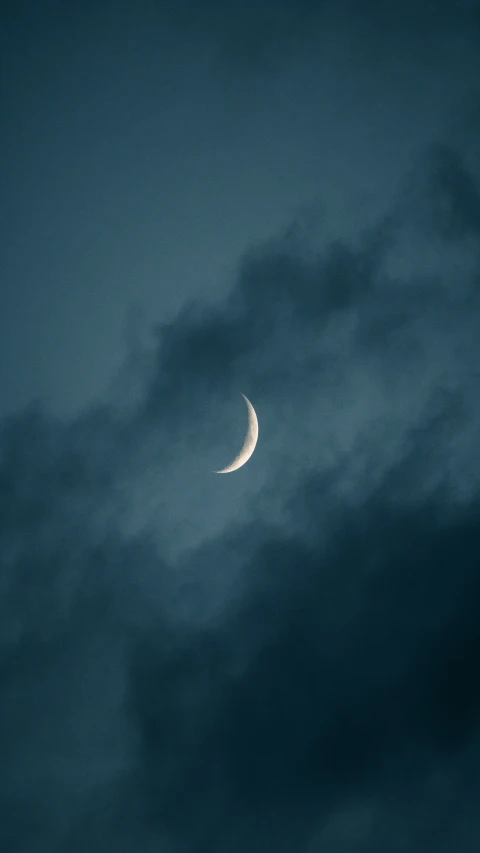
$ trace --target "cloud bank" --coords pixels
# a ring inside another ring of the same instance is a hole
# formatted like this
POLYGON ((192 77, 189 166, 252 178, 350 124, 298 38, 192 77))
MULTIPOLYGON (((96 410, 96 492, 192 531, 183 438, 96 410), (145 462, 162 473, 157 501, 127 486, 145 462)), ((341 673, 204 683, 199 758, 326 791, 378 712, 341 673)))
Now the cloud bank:
POLYGON ((193 304, 167 326, 158 326, 136 403, 123 409, 106 402, 70 422, 55 420, 38 405, 2 422, 0 438, 0 626, 1 848, 14 853, 108 851, 219 851, 422 851, 474 853, 478 848, 479 653, 479 498, 478 425, 480 190, 476 167, 459 149, 445 148, 429 151, 384 219, 350 241, 327 242, 300 223, 272 242, 247 252, 227 300, 215 305, 193 304), (232 478, 213 478, 211 461, 237 441, 236 415, 242 404, 238 392, 245 392, 257 406, 261 431, 258 448, 248 465, 232 478))

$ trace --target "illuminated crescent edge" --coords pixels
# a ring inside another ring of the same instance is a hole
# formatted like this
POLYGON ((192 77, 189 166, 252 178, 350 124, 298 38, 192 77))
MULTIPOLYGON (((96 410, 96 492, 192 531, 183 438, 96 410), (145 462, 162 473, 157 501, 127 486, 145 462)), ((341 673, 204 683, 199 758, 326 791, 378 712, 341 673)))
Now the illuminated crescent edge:
POLYGON ((246 396, 242 394, 247 406, 248 414, 248 428, 244 443, 240 451, 231 464, 225 468, 214 472, 218 474, 224 474, 232 472, 243 466, 251 457, 255 449, 258 439, 259 428, 257 416, 253 406, 246 396))

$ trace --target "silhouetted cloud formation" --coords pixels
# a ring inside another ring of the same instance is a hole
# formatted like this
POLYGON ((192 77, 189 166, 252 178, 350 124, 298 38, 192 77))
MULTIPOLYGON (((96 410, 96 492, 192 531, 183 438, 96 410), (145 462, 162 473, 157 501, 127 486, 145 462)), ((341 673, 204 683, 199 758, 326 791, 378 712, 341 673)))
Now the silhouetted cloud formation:
POLYGON ((0 739, 0 847, 10 853, 109 851, 191 853, 292 851, 350 853, 401 850, 476 853, 480 837, 477 811, 480 692, 477 675, 480 654, 479 565, 478 356, 480 217, 478 176, 456 149, 430 152, 408 192, 400 195, 385 219, 350 243, 308 239, 301 228, 247 254, 229 298, 217 305, 194 305, 159 330, 140 404, 123 413, 107 402, 70 422, 54 420, 38 406, 2 422, 0 439, 0 739), (197 477, 198 467, 217 450, 220 431, 231 416, 237 388, 251 396, 260 413, 260 441, 255 456, 235 479, 197 477), (204 529, 189 530, 179 511, 193 495, 209 517, 204 529), (142 514, 142 484, 150 475, 160 507, 155 518, 142 514), (219 499, 224 504, 221 529, 214 528, 219 499))

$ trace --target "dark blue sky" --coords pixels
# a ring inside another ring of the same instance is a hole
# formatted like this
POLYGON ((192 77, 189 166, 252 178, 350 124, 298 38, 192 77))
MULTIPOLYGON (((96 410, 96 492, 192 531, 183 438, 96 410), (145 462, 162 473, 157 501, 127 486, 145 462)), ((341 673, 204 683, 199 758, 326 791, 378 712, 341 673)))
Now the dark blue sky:
POLYGON ((15 853, 471 853, 480 850, 478 763, 480 756, 479 400, 480 246, 480 5, 477 1, 424 3, 201 0, 75 3, 9 0, 1 10, 1 196, 2 256, 0 343, 0 850, 15 853), (241 391, 255 404, 260 426, 259 446, 245 467, 222 478, 211 472, 232 460, 244 438, 245 412, 241 391))

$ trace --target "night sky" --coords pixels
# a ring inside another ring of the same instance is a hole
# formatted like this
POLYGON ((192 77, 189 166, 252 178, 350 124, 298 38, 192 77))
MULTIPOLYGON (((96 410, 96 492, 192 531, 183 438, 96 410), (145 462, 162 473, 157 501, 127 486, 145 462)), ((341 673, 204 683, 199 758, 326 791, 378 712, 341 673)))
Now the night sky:
POLYGON ((0 848, 3 853, 479 853, 480 836, 480 0, 4 0, 0 15, 0 848), (244 440, 247 418, 242 392, 254 403, 260 426, 259 446, 244 468, 223 477, 212 473, 232 461, 244 440))

